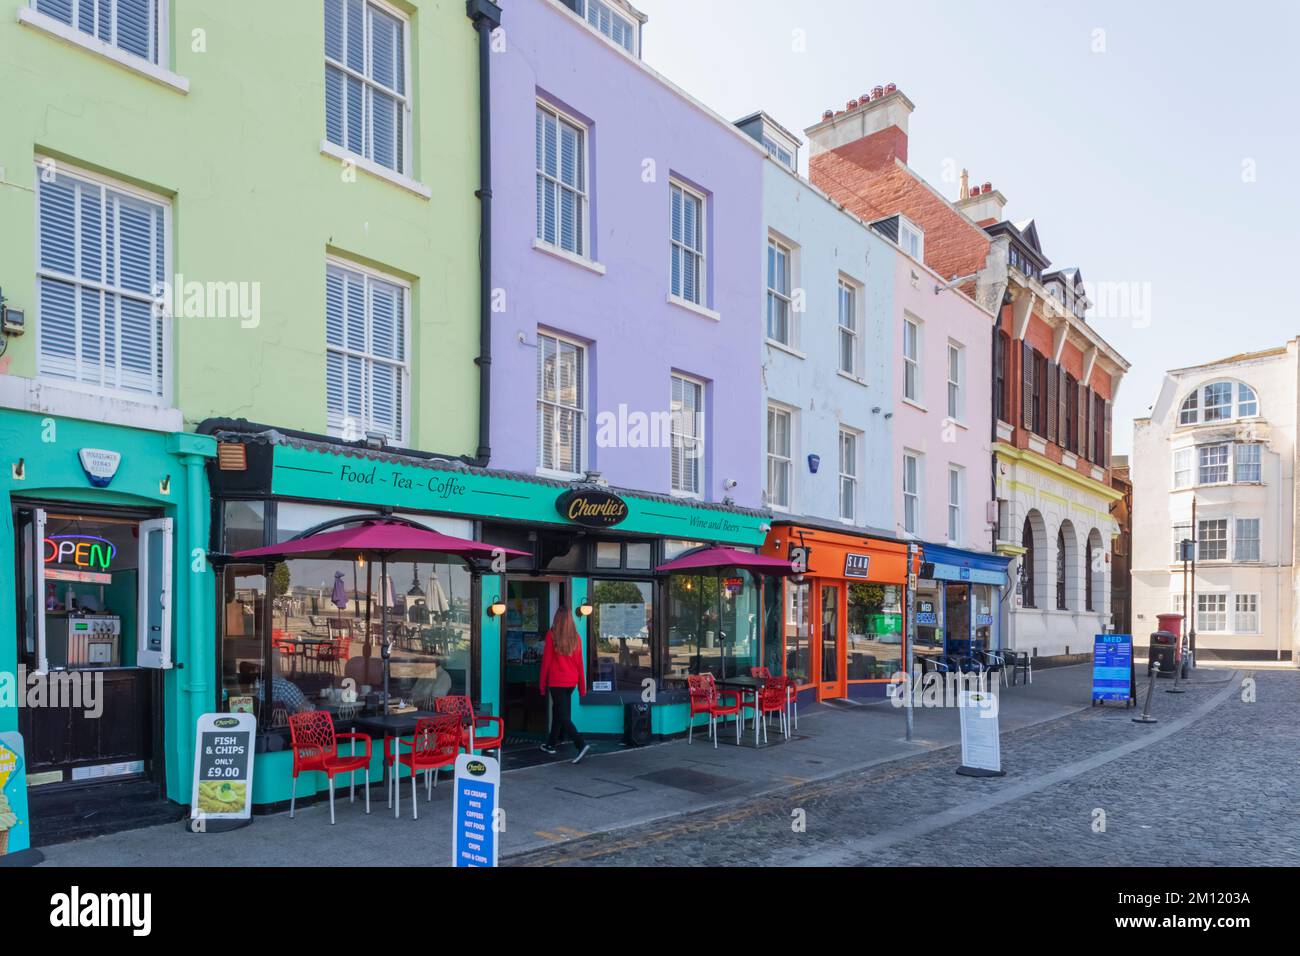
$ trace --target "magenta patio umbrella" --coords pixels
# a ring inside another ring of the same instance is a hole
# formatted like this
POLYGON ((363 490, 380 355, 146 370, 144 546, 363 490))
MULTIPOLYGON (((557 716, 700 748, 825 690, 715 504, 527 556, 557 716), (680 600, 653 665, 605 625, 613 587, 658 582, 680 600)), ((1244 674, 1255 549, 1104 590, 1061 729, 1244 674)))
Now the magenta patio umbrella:
MULTIPOLYGON (((268 561, 302 559, 353 561, 359 554, 381 561, 381 581, 387 580, 387 562, 392 561, 416 561, 438 555, 462 559, 472 567, 474 559, 487 560, 502 555, 506 558, 528 556, 526 552, 456 537, 385 518, 377 518, 354 525, 290 540, 275 545, 238 552, 230 557, 235 559, 268 561)), ((389 602, 383 601, 381 610, 382 656, 384 663, 384 712, 388 710, 391 643, 387 626, 389 602)))
POLYGON ((658 566, 655 571, 662 573, 670 573, 690 571, 719 570, 732 567, 758 574, 779 575, 791 575, 795 573, 790 562, 775 558, 725 547, 709 547, 695 550, 658 566))

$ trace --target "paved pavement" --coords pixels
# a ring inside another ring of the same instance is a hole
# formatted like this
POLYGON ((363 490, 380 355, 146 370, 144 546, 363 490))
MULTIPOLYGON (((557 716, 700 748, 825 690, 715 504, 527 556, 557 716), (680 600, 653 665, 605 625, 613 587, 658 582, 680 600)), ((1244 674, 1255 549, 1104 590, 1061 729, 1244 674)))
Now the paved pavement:
POLYGON ((951 751, 941 751, 732 806, 719 815, 697 814, 661 828, 637 828, 516 858, 517 864, 686 865, 1300 865, 1300 815, 1296 814, 1294 728, 1300 716, 1300 673, 1201 670, 1184 695, 1165 694, 1171 681, 1158 681, 1153 706, 1159 724, 1133 724, 1131 711, 1092 707, 1049 723, 1003 733, 1003 779, 957 777, 951 751), (1256 701, 1243 701, 1242 680, 1247 675, 1255 682, 1256 701), (796 831, 796 810, 804 817, 805 832, 796 831))
MULTIPOLYGON (((1300 714, 1300 674, 1258 673, 1258 703, 1241 704, 1234 672, 1202 670, 1185 695, 1162 694, 1172 681, 1158 681, 1154 710, 1162 722, 1148 727, 1131 722, 1132 710, 1088 707, 1088 666, 1037 671, 1034 684, 1001 692, 1004 778, 983 780, 957 776, 958 715, 953 708, 917 711, 915 740, 903 740, 903 714, 888 704, 804 707, 795 739, 759 749, 735 746, 727 728, 717 750, 702 738, 594 756, 575 768, 568 761, 506 772, 501 788, 508 827, 502 837, 502 862, 516 864, 780 864, 1297 862, 1294 806, 1286 810, 1289 781, 1277 768, 1295 765, 1290 736, 1300 714), (1144 808, 1152 801, 1181 808, 1181 828, 1152 827, 1144 808), (1106 810, 1105 833, 1093 833, 1095 809, 1106 810), (795 810, 802 811, 807 828, 794 832, 795 810), (1280 837, 1260 847, 1260 832, 1280 837)), ((341 802, 334 829, 323 806, 258 818, 250 828, 227 834, 189 835, 179 825, 129 832, 46 849, 48 865, 444 865, 449 858, 450 788, 446 781, 415 822, 407 799, 400 821, 385 812, 382 790, 375 786, 373 814, 341 802)))

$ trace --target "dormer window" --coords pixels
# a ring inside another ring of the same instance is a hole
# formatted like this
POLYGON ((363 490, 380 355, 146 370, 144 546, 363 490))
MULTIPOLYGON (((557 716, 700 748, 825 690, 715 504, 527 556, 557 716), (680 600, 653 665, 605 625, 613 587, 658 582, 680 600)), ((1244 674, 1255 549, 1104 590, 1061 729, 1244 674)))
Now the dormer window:
POLYGON ((792 170, 795 170, 794 159, 792 153, 770 138, 765 136, 762 143, 771 156, 779 162, 792 170))
POLYGON ((1228 421, 1238 418, 1258 416, 1258 400, 1255 391, 1244 383, 1222 381, 1206 384, 1189 394, 1180 407, 1178 424, 1181 426, 1228 421))
POLYGON ((639 56, 637 27, 631 18, 618 10, 615 5, 603 0, 575 0, 569 5, 594 28, 599 32, 621 46, 634 56, 639 56))
POLYGON ((924 241, 924 231, 905 217, 899 216, 898 244, 908 255, 919 261, 923 261, 924 241))

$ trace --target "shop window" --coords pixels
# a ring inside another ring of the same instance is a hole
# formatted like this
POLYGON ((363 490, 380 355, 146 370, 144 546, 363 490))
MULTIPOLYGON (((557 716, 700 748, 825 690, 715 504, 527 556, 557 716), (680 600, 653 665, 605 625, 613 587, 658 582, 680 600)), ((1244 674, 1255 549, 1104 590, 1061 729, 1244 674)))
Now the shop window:
POLYGON ((596 547, 596 567, 602 569, 617 569, 622 567, 622 545, 618 542, 597 542, 596 547))
POLYGON ((590 681, 608 682, 613 690, 640 690, 643 680, 653 676, 653 585, 648 582, 620 580, 594 580, 592 584, 593 613, 588 622, 590 681))
POLYGON ((599 570, 618 570, 641 571, 651 569, 653 564, 653 547, 651 542, 645 541, 620 542, 615 541, 602 541, 595 544, 594 567, 599 570))
POLYGON ((265 525, 265 501, 225 501, 222 506, 222 549, 224 553, 229 554, 261 547, 264 543, 265 525))
POLYGON ((971 633, 970 588, 966 583, 950 582, 944 586, 945 610, 945 655, 957 658, 968 658, 971 653, 971 633))
POLYGON ((940 587, 933 582, 924 583, 918 588, 915 598, 915 633, 913 639, 913 652, 917 658, 943 655, 943 596, 940 587))
POLYGON ((888 679, 892 674, 903 669, 903 611, 901 586, 852 581, 847 588, 847 679, 851 681, 888 679))
POLYGON ((665 562, 676 558, 687 552, 703 546, 704 542, 682 539, 665 539, 663 543, 663 556, 665 562))
POLYGON ((759 620, 758 590, 747 574, 728 577, 713 575, 673 575, 669 578, 667 590, 669 600, 667 657, 663 671, 665 680, 684 681, 689 674, 711 673, 718 677, 748 676, 751 668, 759 664, 758 642, 759 620))
POLYGON ((996 635, 995 596, 996 592, 993 585, 985 584, 973 584, 972 589, 974 624, 974 651, 984 652, 998 650, 999 644, 996 635))
POLYGON ((811 682, 811 586, 806 583, 788 584, 785 593, 785 654, 784 669, 785 675, 792 678, 800 685, 811 682))

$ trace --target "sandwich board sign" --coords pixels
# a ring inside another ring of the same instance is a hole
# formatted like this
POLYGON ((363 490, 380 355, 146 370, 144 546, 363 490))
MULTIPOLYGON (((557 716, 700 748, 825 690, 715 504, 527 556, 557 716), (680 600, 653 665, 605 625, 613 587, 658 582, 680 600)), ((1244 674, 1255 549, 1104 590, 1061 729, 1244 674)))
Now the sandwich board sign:
POLYGON ((470 754, 459 754, 455 766, 453 825, 453 867, 497 867, 499 849, 496 828, 496 812, 499 798, 500 766, 495 758, 470 754))
POLYGON ((233 828, 229 822, 217 827, 210 826, 210 821, 250 821, 251 813, 256 717, 246 713, 217 713, 200 715, 197 726, 190 829, 195 832, 214 831, 233 828))
POLYGON ((1092 702, 1094 707, 1098 701, 1114 701, 1136 706, 1133 691, 1134 676, 1133 671, 1133 635, 1123 634, 1096 634, 1094 640, 1094 655, 1092 677, 1092 702))
POLYGON ((1005 775, 1000 765, 1000 737, 997 695, 990 690, 960 688, 959 693, 959 711, 961 735, 962 763, 956 773, 966 776, 987 777, 1005 775))

